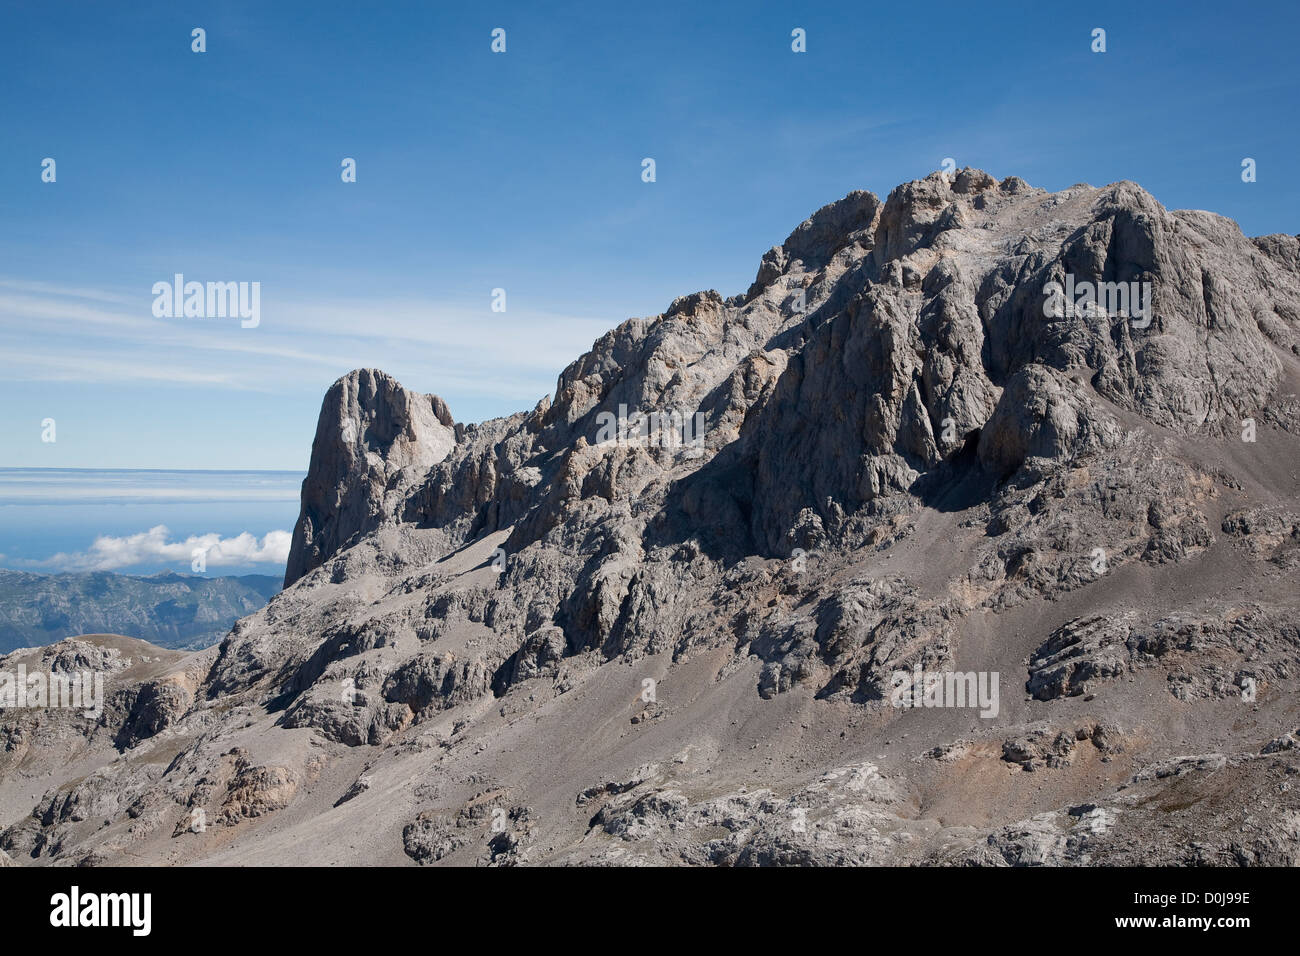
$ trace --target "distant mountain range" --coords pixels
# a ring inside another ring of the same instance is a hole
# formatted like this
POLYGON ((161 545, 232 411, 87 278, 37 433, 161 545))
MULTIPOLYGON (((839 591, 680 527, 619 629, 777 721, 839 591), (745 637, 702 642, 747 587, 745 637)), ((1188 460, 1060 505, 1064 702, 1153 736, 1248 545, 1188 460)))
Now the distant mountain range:
POLYGON ((113 633, 142 639, 167 648, 189 649, 208 646, 222 639, 236 620, 262 607, 281 589, 279 576, 253 575, 208 578, 167 572, 145 577, 102 572, 69 573, 49 575, 0 569, 0 655, 21 647, 46 645, 70 636, 93 633, 113 633))

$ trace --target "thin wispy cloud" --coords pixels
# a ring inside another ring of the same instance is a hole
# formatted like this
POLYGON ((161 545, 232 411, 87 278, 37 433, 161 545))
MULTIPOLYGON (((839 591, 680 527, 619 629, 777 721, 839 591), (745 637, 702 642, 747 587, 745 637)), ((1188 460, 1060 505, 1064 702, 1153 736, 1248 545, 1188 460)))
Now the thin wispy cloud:
POLYGON ((163 382, 238 388, 241 384, 231 373, 208 372, 168 365, 161 362, 148 362, 98 357, 75 351, 54 355, 5 349, 6 356, 21 367, 21 372, 4 376, 15 381, 63 381, 85 383, 163 382))
POLYGON ((257 329, 240 329, 235 319, 153 317, 146 296, 134 301, 114 292, 6 279, 0 287, 22 290, 22 294, 0 295, 0 343, 11 360, 0 374, 9 381, 72 381, 104 384, 179 383, 242 391, 279 391, 296 386, 320 389, 334 378, 360 365, 407 370, 418 355, 420 379, 454 405, 456 394, 490 396, 529 405, 552 390, 557 373, 616 322, 518 308, 502 314, 460 303, 421 302, 407 298, 317 302, 264 295, 263 320, 257 329))
POLYGON ((29 281, 4 277, 0 277, 0 289, 10 289, 20 292, 88 299, 96 301, 124 304, 131 303, 130 297, 95 289, 59 285, 50 283, 29 281))

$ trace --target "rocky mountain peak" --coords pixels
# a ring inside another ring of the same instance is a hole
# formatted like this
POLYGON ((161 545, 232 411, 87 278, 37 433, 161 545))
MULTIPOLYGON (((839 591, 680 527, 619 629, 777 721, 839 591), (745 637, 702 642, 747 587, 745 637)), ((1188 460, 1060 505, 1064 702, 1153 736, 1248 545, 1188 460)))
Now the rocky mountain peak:
MULTIPOLYGON (((1294 576, 1300 562, 1300 239, 1287 235, 1246 238, 1231 220, 1203 211, 1169 211, 1133 182, 1049 192, 971 169, 899 185, 884 201, 860 191, 821 208, 766 254, 746 295, 698 292, 611 329, 560 374, 555 391, 527 413, 456 426, 443 403, 369 369, 332 385, 322 406, 284 591, 187 670, 115 689, 125 726, 86 745, 156 749, 78 777, 0 835, 5 853, 76 862, 166 846, 198 805, 224 826, 246 828, 293 805, 285 831, 259 831, 266 841, 312 841, 326 860, 542 862, 925 863, 1300 861, 1296 828, 1257 826, 1252 813, 1295 813, 1275 781, 1298 770, 1294 702, 1300 665, 1294 576), (1001 678, 1001 701, 985 711, 902 709, 893 699, 901 673, 1001 678), (373 854, 326 838, 365 827, 373 854), (132 821, 104 828, 98 807, 112 803, 132 821), (1017 784, 1021 771, 1051 775, 1041 788, 1017 784), (809 815, 808 837, 788 826, 794 809, 809 815), (507 830, 478 833, 498 810, 507 830)), ((192 853, 235 862, 249 852, 218 836, 192 853)))
POLYGON ((373 369, 357 369, 338 379, 327 391, 319 417, 307 475, 303 482, 301 514, 294 530, 285 581, 287 587, 358 534, 378 527, 406 484, 425 474, 429 468, 443 460, 456 444, 455 425, 448 407, 438 396, 413 393, 384 372, 373 369))
POLYGON ((568 515, 678 484, 675 495, 662 495, 664 516, 730 542, 737 553, 786 554, 808 520, 827 528, 862 506, 895 495, 923 496, 961 476, 954 455, 968 446, 988 474, 1005 479, 1028 461, 1060 460, 1118 442, 1122 412, 1180 432, 1231 430, 1276 388, 1281 370, 1275 349, 1294 350, 1295 239, 1247 240, 1230 221, 1204 213, 1167 211, 1136 184, 1078 185, 1056 194, 966 168, 901 185, 885 201, 860 190, 819 209, 765 256, 748 294, 728 300, 711 290, 677 298, 660 317, 625 321, 561 374, 555 394, 528 414, 484 424, 458 446, 440 400, 414 396, 381 372, 357 372, 335 384, 325 401, 287 579, 292 581, 386 519, 448 529, 448 544, 510 525, 512 546, 520 549, 565 524, 568 515), (666 453, 664 441, 598 443, 600 422, 624 414, 700 420, 697 454, 666 453), (1049 315, 1051 291, 1096 286, 1088 307, 1049 315))

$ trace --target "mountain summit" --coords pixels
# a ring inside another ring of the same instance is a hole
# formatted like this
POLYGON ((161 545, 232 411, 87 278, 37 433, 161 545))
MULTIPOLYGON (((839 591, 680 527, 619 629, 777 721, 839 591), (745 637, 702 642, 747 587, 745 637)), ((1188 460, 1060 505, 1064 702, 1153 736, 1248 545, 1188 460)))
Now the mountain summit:
MULTIPOLYGON (((125 859, 350 863, 1300 863, 1300 789, 1278 785, 1300 767, 1295 697, 1300 666, 1294 575, 1300 564, 1300 240, 1288 235, 1246 238, 1232 221, 1203 211, 1168 211, 1133 182, 1049 192, 971 169, 900 185, 886 200, 858 191, 817 211, 767 254, 743 296, 704 291, 677 298, 661 316, 624 321, 561 373, 555 392, 526 414, 460 425, 444 402, 367 368, 334 382, 322 406, 283 591, 214 648, 139 681, 114 647, 115 702, 96 727, 59 725, 60 745, 80 761, 33 808, 11 784, 31 746, 0 753, 6 821, 0 847, 17 862, 117 862, 125 859)), ((0 737, 31 734, 30 717, 0 712, 0 737)))

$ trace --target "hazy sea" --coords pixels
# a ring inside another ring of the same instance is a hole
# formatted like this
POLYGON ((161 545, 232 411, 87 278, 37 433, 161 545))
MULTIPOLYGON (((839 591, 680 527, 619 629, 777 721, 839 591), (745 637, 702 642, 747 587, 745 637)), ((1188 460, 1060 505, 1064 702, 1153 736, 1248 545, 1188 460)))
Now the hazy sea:
MULTIPOLYGON (((297 472, 57 469, 0 468, 0 567, 44 573, 84 569, 96 537, 127 538, 164 524, 169 542, 183 541, 192 535, 219 534, 224 539, 247 533, 261 540, 269 532, 291 532, 298 514, 300 487, 305 474, 297 472), (51 559, 60 552, 71 557, 51 564, 51 559)), ((149 546, 129 549, 142 559, 136 563, 107 569, 126 574, 150 574, 166 570, 190 573, 190 559, 151 553, 149 546)), ((260 561, 209 568, 207 574, 283 574, 283 562, 260 561)))

